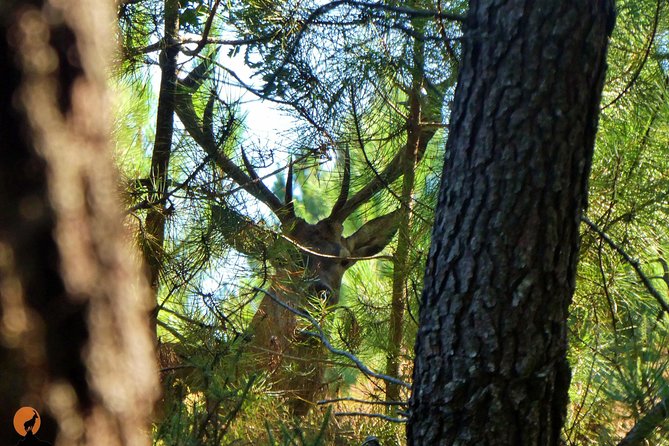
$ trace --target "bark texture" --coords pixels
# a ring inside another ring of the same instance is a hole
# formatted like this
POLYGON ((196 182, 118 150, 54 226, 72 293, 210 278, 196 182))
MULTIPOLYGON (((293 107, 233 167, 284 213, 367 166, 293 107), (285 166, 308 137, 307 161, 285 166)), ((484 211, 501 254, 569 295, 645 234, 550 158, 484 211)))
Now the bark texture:
POLYGON ((42 439, 53 441, 52 433, 58 428, 57 445, 149 445, 148 421, 155 393, 157 375, 146 313, 150 310, 148 286, 143 282, 140 267, 125 235, 108 141, 110 134, 105 71, 112 52, 114 12, 111 2, 89 0, 27 1, 4 1, 0 6, 0 66, 4 80, 0 87, 0 359, 2 403, 0 425, 1 441, 15 443, 19 436, 10 432, 13 413, 24 404, 38 408, 46 424, 55 427, 37 432, 42 439))
POLYGON ((579 221, 584 206, 605 71, 606 48, 615 17, 612 0, 573 1, 473 0, 463 31, 463 52, 446 150, 446 157, 422 300, 408 431, 409 445, 526 445, 551 446, 560 444, 560 432, 565 418, 570 371, 566 358, 566 318, 574 288, 579 242, 579 221))

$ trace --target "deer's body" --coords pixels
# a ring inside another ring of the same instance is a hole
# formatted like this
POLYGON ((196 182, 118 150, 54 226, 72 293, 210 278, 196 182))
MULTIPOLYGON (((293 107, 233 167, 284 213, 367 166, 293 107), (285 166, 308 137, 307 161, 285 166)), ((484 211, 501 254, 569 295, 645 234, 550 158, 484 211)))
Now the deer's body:
POLYGON ((263 296, 261 304, 252 321, 253 339, 252 343, 260 362, 273 376, 277 387, 285 391, 291 402, 291 408, 296 415, 302 415, 306 413, 323 386, 324 364, 324 348, 319 340, 302 333, 300 326, 308 328, 308 322, 296 314, 321 303, 313 301, 321 299, 328 306, 338 303, 341 282, 345 271, 359 259, 378 253, 389 243, 397 229, 395 213, 390 213, 369 222, 351 236, 343 237, 343 223, 333 219, 326 219, 312 225, 297 217, 289 222, 291 226, 287 238, 299 252, 298 261, 293 264, 283 262, 275 267, 276 272, 270 292, 263 296), (290 370, 283 374, 283 368, 290 370), (279 303, 284 303, 289 309, 279 303))

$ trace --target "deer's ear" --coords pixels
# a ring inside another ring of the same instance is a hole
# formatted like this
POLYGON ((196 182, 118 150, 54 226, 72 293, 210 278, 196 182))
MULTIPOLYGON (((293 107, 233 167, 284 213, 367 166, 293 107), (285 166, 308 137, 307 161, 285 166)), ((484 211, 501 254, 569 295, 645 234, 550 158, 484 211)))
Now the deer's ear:
POLYGON ((386 247, 391 241, 398 229, 399 217, 398 219, 399 211, 397 210, 390 213, 374 219, 366 223, 352 235, 346 238, 352 256, 357 257, 364 257, 376 255, 386 247))

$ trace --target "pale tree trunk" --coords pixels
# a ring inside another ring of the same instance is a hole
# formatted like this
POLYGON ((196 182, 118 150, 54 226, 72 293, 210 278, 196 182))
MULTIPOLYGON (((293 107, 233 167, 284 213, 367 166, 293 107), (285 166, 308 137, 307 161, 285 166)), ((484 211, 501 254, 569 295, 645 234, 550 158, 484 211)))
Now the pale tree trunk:
POLYGON ((2 397, 0 435, 4 442, 18 437, 8 422, 19 407, 28 405, 40 410, 45 426, 37 435, 53 442, 54 427, 58 427, 57 445, 149 445, 150 439, 149 419, 157 387, 157 376, 147 315, 150 310, 150 293, 124 227, 109 144, 110 122, 106 77, 114 40, 110 26, 115 22, 113 2, 96 0, 6 1, 0 5, 0 65, 3 75, 0 92, 0 367, 3 373, 0 385, 2 397))
POLYGON ((463 32, 463 51, 447 146, 445 164, 421 306, 408 434, 409 445, 558 445, 566 411, 570 373, 566 357, 567 311, 574 289, 579 242, 579 221, 584 206, 605 71, 606 50, 614 19, 612 0, 572 1, 560 0, 520 1, 472 0, 463 32))

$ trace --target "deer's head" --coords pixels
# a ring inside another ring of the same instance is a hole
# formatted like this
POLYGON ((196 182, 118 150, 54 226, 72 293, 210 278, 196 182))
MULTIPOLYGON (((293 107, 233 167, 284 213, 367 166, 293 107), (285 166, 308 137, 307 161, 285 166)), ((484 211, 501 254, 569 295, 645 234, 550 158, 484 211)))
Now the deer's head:
MULTIPOLYGON (((218 210, 223 216, 217 216, 233 228, 227 239, 235 249, 252 257, 264 257, 274 268, 277 280, 273 287, 279 289, 284 288, 288 293, 281 293, 290 301, 295 301, 285 294, 316 296, 326 300, 329 305, 337 304, 342 280, 345 271, 358 261, 370 258, 382 251, 392 239, 397 229, 397 211, 393 211, 367 222, 351 235, 344 236, 344 221, 357 207, 369 198, 358 193, 351 199, 347 199, 350 179, 350 166, 346 152, 344 175, 339 196, 329 216, 315 223, 309 223, 295 214, 292 198, 292 163, 288 168, 284 202, 262 185, 257 186, 262 201, 274 212, 281 224, 281 231, 271 235, 232 209, 218 210)), ((243 156, 245 165, 250 177, 257 181, 258 177, 247 158, 243 156)), ((371 195, 376 192, 373 182, 362 193, 371 195)))
POLYGON ((397 229, 397 223, 396 212, 392 212, 368 222, 354 233, 347 237, 343 236, 343 223, 328 218, 311 225, 301 218, 296 218, 291 222, 291 226, 284 236, 288 243, 293 244, 293 250, 299 251, 299 261, 293 265, 300 269, 309 294, 314 295, 327 300, 328 304, 332 305, 338 302, 340 289, 343 276, 346 270, 358 261, 366 259, 379 253, 391 240, 397 229))

